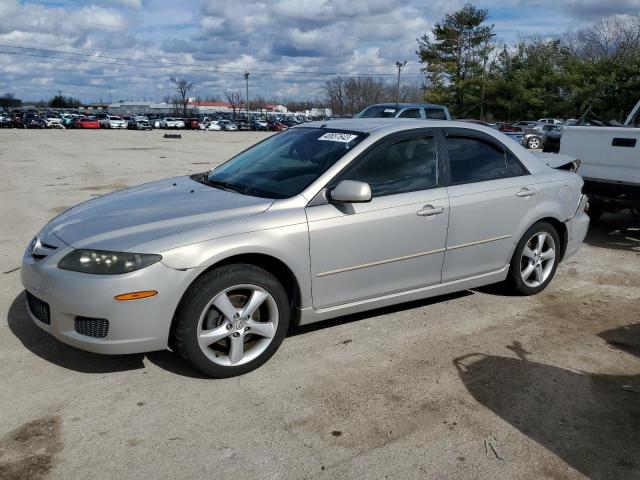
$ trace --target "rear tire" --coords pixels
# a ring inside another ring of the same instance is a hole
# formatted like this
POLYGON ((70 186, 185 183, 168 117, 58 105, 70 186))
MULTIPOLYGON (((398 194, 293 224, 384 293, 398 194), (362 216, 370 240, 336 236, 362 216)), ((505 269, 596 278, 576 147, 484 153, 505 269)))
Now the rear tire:
POLYGON ((557 231, 551 224, 541 221, 530 227, 525 233, 517 245, 512 258, 506 283, 513 293, 525 296, 537 294, 546 288, 555 274, 560 257, 561 245, 557 231))
POLYGON ((265 363, 276 351, 282 342, 288 330, 290 315, 290 303, 285 290, 275 277, 262 268, 247 264, 234 264, 215 269, 201 276, 187 291, 176 312, 171 344, 174 349, 194 367, 206 375, 215 378, 228 378, 248 373, 265 363))
POLYGON ((542 143, 539 137, 532 137, 528 139, 527 143, 527 147, 530 149, 538 149, 540 148, 542 143))

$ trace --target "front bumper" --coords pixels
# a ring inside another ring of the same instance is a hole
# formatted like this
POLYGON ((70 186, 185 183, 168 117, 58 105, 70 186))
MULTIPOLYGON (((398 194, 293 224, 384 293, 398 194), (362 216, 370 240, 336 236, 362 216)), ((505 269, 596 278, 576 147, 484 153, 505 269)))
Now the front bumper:
POLYGON ((72 249, 66 246, 60 248, 53 254, 37 261, 28 252, 24 255, 20 278, 26 291, 49 306, 49 324, 44 323, 28 308, 29 314, 37 325, 64 343, 88 351, 105 354, 123 354, 149 352, 166 348, 173 314, 186 288, 188 272, 172 269, 159 262, 143 269, 123 275, 94 275, 57 269, 57 262, 72 249), (90 337, 76 322, 78 316, 109 321, 107 334, 102 338, 90 337), (129 301, 116 301, 113 296, 143 290, 157 290, 158 294, 154 297, 129 301))
POLYGON ((568 237, 567 245, 563 259, 564 260, 568 259, 578 251, 586 236, 589 225, 589 217, 586 212, 586 210, 588 199, 586 195, 582 195, 578 208, 573 216, 566 221, 568 237))

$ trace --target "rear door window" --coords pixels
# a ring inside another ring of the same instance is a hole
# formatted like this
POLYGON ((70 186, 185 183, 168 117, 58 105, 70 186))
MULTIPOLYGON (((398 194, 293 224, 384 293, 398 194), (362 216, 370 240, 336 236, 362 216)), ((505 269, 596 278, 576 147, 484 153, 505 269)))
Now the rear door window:
POLYGON ((454 185, 506 178, 506 165, 504 152, 491 143, 473 137, 453 136, 448 136, 446 140, 450 169, 451 183, 454 185))
POLYGON ((442 120, 447 120, 447 117, 444 110, 442 109, 429 108, 425 110, 426 116, 427 119, 442 120))

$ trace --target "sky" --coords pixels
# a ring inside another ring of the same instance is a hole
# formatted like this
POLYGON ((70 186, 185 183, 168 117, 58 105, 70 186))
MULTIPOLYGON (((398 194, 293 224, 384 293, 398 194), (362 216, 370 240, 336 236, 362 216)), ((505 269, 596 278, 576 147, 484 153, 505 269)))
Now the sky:
MULTIPOLYGON (((33 100, 48 99, 59 92, 85 101, 160 100, 167 94, 175 94, 170 78, 186 78, 193 83, 193 96, 224 98, 225 90, 245 90, 244 71, 249 71, 250 96, 260 95, 267 99, 312 100, 323 95, 323 84, 333 76, 381 75, 393 82, 396 61, 407 61, 402 81, 417 81, 420 67, 416 53, 417 38, 428 32, 445 14, 463 6, 464 0, 220 0, 42 0, 38 1, 0 0, 0 95, 10 91, 19 98, 33 100)), ((640 14, 640 0, 482 0, 471 2, 478 7, 487 8, 499 42, 511 43, 533 35, 547 36, 560 34, 589 24, 604 16, 640 14)))

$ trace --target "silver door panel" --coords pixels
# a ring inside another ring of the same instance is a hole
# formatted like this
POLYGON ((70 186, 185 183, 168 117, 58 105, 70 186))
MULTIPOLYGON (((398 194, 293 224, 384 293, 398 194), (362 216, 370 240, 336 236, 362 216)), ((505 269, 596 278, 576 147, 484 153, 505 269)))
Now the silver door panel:
POLYGON ((369 203, 341 205, 326 204, 307 208, 309 228, 313 302, 314 308, 321 308, 440 283, 448 220, 448 201, 445 188, 436 189, 375 198, 369 203), (425 216, 417 213, 431 208, 443 211, 425 216))
POLYGON ((448 187, 450 198, 450 216, 446 255, 444 261, 442 282, 446 282, 499 269, 509 263, 514 244, 518 242, 522 227, 527 224, 538 201, 539 193, 535 185, 530 185, 532 175, 448 187))

